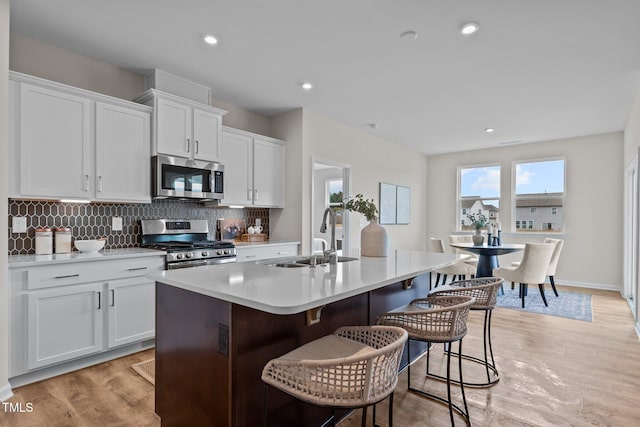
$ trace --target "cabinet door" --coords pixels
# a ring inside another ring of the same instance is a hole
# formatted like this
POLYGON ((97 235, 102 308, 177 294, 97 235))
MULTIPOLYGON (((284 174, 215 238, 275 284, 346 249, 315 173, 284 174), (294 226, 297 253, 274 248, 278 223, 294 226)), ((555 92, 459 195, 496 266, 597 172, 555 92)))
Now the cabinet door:
POLYGON ((28 316, 27 325, 28 345, 28 368, 32 369, 101 351, 102 343, 104 296, 102 292, 103 286, 101 282, 92 284, 68 286, 44 291, 35 291, 28 294, 27 310, 28 316))
POLYGON ((90 165, 92 141, 90 132, 91 116, 91 100, 62 92, 22 83, 20 90, 19 140, 20 150, 20 161, 19 186, 21 195, 48 198, 80 197, 85 199, 89 197, 90 185, 90 165))
POLYGON ((253 203, 256 206, 273 207, 284 207, 284 146, 280 144, 262 140, 254 138, 253 161, 253 182, 254 186, 253 203))
POLYGON ((250 165, 252 160, 252 138, 247 136, 225 131, 222 134, 220 146, 220 161, 224 167, 224 197, 221 201, 222 204, 229 205, 236 205, 251 206, 253 197, 252 180, 250 165))
POLYGON ((209 161, 218 161, 219 155, 219 142, 221 131, 221 116, 204 110, 193 108, 193 135, 194 143, 193 147, 194 153, 194 158, 209 161))
POLYGON ((108 344, 109 348, 155 337, 155 282, 140 277, 113 281, 108 284, 108 344))
POLYGON ((165 99, 158 98, 156 108, 156 136, 157 152, 162 154, 186 157, 192 157, 192 143, 191 139, 192 119, 192 107, 165 99))
POLYGON ((150 117, 147 113, 128 108, 110 105, 98 102, 96 106, 96 199, 124 202, 150 202, 150 117))

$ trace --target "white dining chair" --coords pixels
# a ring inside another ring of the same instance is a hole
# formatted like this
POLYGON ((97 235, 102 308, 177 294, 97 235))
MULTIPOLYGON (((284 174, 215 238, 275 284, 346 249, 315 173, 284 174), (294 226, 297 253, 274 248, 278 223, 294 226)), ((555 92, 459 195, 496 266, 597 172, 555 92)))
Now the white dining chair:
POLYGON ((526 243, 525 245, 523 258, 517 267, 499 267, 493 269, 493 276, 502 278, 505 280, 519 283, 519 295, 522 301, 522 308, 525 308, 525 296, 527 295, 529 283, 533 285, 537 284, 545 306, 549 306, 548 305, 544 291, 544 283, 547 271, 555 246, 553 243, 526 243))
MULTIPOLYGON (((560 296, 559 295, 555 285, 555 275, 557 267, 560 254, 562 250, 565 241, 561 239, 545 238, 544 243, 553 243, 555 246, 551 260, 547 269, 546 275, 548 276, 553 291, 556 297, 560 296)), ((512 267, 517 267, 520 263, 520 261, 512 262, 512 267)), ((512 288, 513 290, 513 283, 512 288)))
MULTIPOLYGON (((468 277, 470 278, 474 276, 476 272, 477 264, 475 265, 464 262, 460 262, 443 268, 435 270, 436 274, 435 288, 439 285, 440 277, 442 277, 442 286, 446 283, 447 278, 450 274, 452 277, 452 281, 459 280, 463 280, 468 277)), ((444 242, 442 239, 430 238, 431 252, 446 253, 444 242)))

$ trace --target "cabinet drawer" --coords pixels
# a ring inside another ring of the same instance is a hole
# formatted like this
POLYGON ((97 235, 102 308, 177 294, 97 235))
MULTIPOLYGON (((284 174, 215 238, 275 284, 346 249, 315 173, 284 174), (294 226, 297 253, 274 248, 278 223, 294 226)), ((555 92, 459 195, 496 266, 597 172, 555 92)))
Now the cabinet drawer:
POLYGON ((110 261, 86 262, 81 262, 50 266, 45 266, 31 269, 27 272, 26 289, 30 290, 69 285, 113 279, 143 276, 152 271, 158 271, 163 269, 164 265, 163 257, 147 257, 123 259, 110 261))

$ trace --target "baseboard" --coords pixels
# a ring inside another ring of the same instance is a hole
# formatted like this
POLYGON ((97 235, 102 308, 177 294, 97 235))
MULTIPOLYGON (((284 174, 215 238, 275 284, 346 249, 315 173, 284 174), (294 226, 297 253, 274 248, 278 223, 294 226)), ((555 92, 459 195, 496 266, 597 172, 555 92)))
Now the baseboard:
POLYGON ((93 355, 29 372, 19 375, 10 378, 10 385, 15 388, 46 379, 91 366, 128 355, 151 348, 155 347, 155 339, 151 339, 146 341, 136 343, 93 355))
POLYGON ((556 278, 555 281, 557 285, 564 285, 569 286, 586 288, 593 289, 605 290, 616 291, 620 292, 622 295, 622 287, 618 285, 609 284, 591 283, 572 281, 568 281, 556 278))
POLYGON ((13 396, 11 385, 8 381, 6 384, 1 387, 0 388, 0 402, 3 402, 9 399, 13 396))

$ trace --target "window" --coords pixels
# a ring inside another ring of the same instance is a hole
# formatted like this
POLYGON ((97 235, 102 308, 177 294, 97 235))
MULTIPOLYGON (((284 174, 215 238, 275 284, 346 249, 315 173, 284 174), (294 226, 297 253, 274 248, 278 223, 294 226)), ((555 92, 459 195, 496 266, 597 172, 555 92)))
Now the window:
POLYGON ((500 212, 499 208, 500 194, 500 165, 485 165, 487 166, 467 167, 458 167, 458 210, 460 217, 460 230, 472 230, 474 227, 467 215, 472 213, 485 216, 489 222, 495 223, 500 221, 500 212))
POLYGON ((342 179, 329 179, 326 183, 326 190, 327 204, 330 206, 342 206, 343 200, 343 184, 342 179))
POLYGON ((565 161, 561 159, 514 162, 514 204, 516 231, 537 232, 562 232, 564 227, 563 220, 563 215, 565 192, 565 161), (517 226, 518 221, 523 225, 522 229, 517 226))
POLYGON ((521 227, 520 222, 518 219, 516 222, 516 229, 519 229, 521 227))

